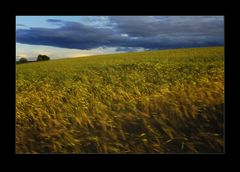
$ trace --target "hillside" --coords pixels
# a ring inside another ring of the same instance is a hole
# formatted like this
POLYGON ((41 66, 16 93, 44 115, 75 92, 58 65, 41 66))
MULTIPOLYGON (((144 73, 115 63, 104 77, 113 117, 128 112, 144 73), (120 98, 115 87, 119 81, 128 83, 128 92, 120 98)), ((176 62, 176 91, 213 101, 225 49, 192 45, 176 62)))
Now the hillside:
POLYGON ((212 153, 223 153, 224 147, 224 47, 211 47, 207 48, 198 48, 152 51, 83 57, 48 61, 16 65, 16 153, 23 153, 212 153))

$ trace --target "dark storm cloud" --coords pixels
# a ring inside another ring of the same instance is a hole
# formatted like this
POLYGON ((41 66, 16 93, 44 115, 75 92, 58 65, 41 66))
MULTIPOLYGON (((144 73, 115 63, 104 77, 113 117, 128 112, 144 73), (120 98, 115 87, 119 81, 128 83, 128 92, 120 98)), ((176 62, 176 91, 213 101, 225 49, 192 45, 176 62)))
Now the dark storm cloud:
POLYGON ((108 41, 107 39, 111 34, 112 36, 112 31, 108 29, 99 29, 92 27, 87 26, 80 23, 72 22, 66 22, 54 20, 50 20, 50 22, 59 23, 64 25, 60 27, 52 29, 53 28, 38 28, 22 29, 18 29, 17 31, 16 38, 17 42, 26 44, 39 45, 46 45, 65 48, 88 49, 96 48, 102 46, 107 45, 108 41))
POLYGON ((118 47, 117 51, 127 50, 131 51, 135 48, 155 49, 174 48, 219 45, 223 45, 224 41, 224 36, 223 17, 215 17, 211 16, 207 17, 196 16, 192 17, 180 17, 174 16, 168 17, 162 16, 158 17, 142 16, 110 16, 108 27, 97 27, 81 24, 83 23, 69 22, 53 19, 49 19, 46 21, 60 26, 57 28, 41 28, 19 29, 16 32, 16 41, 19 43, 37 45, 46 45, 65 48, 86 49, 91 49, 101 47, 118 47))
POLYGON ((114 16, 110 17, 110 21, 115 25, 115 29, 121 32, 127 33, 131 36, 144 37, 148 37, 160 35, 173 36, 191 35, 192 36, 204 36, 209 34, 212 35, 218 35, 223 33, 223 17, 215 17, 211 16, 207 17, 197 16, 189 17, 191 16, 178 16, 164 17, 158 18, 160 17, 142 16, 134 16, 126 17, 118 16, 114 16))

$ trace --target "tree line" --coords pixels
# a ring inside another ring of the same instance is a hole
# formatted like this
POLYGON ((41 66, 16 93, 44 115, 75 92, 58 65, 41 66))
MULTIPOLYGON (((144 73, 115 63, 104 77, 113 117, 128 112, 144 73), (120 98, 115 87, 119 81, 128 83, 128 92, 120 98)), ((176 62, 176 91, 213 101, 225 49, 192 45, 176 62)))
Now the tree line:
MULTIPOLYGON (((50 57, 46 56, 48 55, 43 55, 39 54, 36 61, 45 61, 50 60, 50 57)), ((18 62, 16 63, 25 63, 30 62, 25 58, 20 58, 18 62)))

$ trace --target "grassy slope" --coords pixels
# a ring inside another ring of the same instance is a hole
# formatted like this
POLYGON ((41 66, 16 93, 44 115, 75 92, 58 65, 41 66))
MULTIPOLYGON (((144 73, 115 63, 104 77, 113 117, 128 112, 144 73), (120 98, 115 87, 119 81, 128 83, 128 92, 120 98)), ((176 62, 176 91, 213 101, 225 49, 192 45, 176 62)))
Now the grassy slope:
POLYGON ((224 94, 224 47, 207 48, 183 49, 154 51, 85 57, 50 61, 17 65, 16 82, 16 149, 17 153, 93 153, 97 152, 106 153, 143 153, 147 152, 166 153, 186 152, 190 153, 205 152, 223 152, 223 116, 224 94))

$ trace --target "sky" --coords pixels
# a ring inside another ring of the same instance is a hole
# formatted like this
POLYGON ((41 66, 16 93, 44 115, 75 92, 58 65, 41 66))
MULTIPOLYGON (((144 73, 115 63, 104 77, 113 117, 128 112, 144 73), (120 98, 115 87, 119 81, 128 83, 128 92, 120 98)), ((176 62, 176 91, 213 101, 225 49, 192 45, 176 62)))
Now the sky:
POLYGON ((46 54, 52 59, 87 56, 90 55, 141 51, 150 50, 196 47, 221 46, 224 45, 224 16, 16 16, 16 58, 24 57, 32 60, 37 57, 38 54, 46 54))

